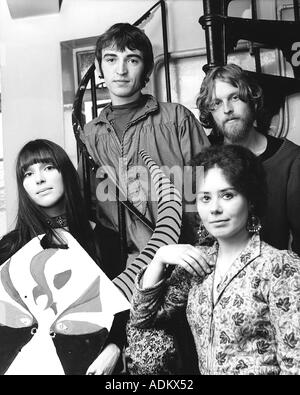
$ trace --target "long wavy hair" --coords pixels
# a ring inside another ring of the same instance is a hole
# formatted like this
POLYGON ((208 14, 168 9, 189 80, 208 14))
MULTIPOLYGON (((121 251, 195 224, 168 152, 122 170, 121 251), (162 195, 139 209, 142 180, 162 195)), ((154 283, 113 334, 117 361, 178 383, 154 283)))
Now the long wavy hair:
POLYGON ((42 207, 38 206, 29 196, 23 186, 24 177, 25 173, 29 166, 39 163, 50 163, 59 171, 62 176, 64 187, 64 193, 65 211, 69 232, 94 259, 96 255, 93 239, 93 232, 87 216, 82 196, 81 197, 79 178, 76 170, 66 152, 58 145, 51 141, 43 139, 38 139, 29 142, 22 148, 18 155, 16 163, 16 174, 18 193, 18 210, 15 230, 3 237, 0 244, 0 263, 3 263, 3 259, 10 257, 32 239, 38 235, 46 234, 47 238, 59 246, 61 240, 55 230, 51 226, 48 215, 45 212, 42 207))
POLYGON ((248 103, 255 116, 255 119, 257 119, 263 107, 263 92, 261 87, 252 79, 248 73, 236 64, 227 64, 227 65, 215 67, 209 71, 203 80, 196 102, 197 107, 200 113, 200 123, 206 128, 213 128, 213 133, 217 133, 214 127, 215 125, 213 117, 210 108, 215 86, 215 81, 220 80, 226 82, 239 89, 239 96, 242 101, 248 103))

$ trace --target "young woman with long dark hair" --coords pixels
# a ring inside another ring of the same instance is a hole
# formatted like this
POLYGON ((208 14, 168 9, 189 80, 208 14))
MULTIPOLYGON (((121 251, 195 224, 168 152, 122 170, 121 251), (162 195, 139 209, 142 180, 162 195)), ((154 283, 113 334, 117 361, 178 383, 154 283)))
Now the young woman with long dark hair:
POLYGON ((57 144, 48 140, 38 139, 27 143, 18 154, 16 165, 16 175, 19 200, 17 217, 15 229, 3 237, 0 243, 0 265, 4 262, 33 238, 42 234, 48 235, 45 241, 59 244, 61 241, 54 229, 58 228, 67 228, 72 235, 91 256, 95 260, 99 262, 96 251, 92 227, 88 219, 80 190, 78 175, 74 166, 65 151, 57 144))
MULTIPOLYGON (((19 200, 18 205, 18 210, 15 229, 10 232, 0 240, 0 266, 5 262, 26 244, 37 236, 45 234, 41 241, 42 248, 66 248, 65 242, 60 235, 59 228, 69 231, 96 263, 101 267, 100 255, 91 224, 88 219, 83 199, 81 195, 78 174, 66 152, 58 145, 50 140, 38 139, 28 142, 19 152, 16 163, 16 174, 19 200)), ((111 374, 115 369, 126 337, 124 328, 127 315, 121 312, 116 317, 103 350, 89 368, 86 374, 111 374)))

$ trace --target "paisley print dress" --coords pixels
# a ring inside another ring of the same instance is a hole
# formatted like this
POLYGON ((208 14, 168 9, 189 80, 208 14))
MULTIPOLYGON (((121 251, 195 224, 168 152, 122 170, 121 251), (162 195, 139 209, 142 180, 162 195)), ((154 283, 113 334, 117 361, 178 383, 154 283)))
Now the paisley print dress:
MULTIPOLYGON (((163 280, 151 288, 139 289, 139 282, 143 272, 138 275, 133 301, 133 308, 131 314, 131 325, 146 328, 169 319, 180 309, 185 309, 188 321, 192 331, 197 350, 200 373, 206 375, 257 375, 300 374, 300 258, 294 253, 284 250, 278 250, 261 241, 258 235, 254 235, 244 250, 231 266, 229 271, 218 285, 214 303, 213 292, 214 273, 202 278, 189 275, 184 269, 177 266, 169 280, 163 280)), ((206 258, 214 260, 217 256, 218 248, 217 242, 213 247, 201 247, 206 258)))

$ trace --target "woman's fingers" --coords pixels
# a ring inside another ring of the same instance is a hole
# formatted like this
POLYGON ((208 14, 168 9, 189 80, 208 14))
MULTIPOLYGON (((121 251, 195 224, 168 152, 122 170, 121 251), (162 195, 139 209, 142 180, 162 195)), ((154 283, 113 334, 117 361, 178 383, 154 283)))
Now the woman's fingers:
POLYGON ((161 247, 158 251, 156 256, 159 262, 166 265, 168 264, 179 265, 185 268, 190 274, 203 276, 212 272, 212 267, 209 263, 207 257, 203 254, 203 250, 195 247, 189 244, 179 244, 175 245, 170 245, 161 247))
POLYGON ((197 275, 202 277, 206 274, 205 273, 201 267, 194 261, 187 258, 185 260, 184 258, 184 263, 180 265, 193 276, 197 275))
POLYGON ((181 250, 181 254, 177 258, 177 263, 185 268, 190 274, 203 276, 212 272, 212 268, 207 261, 200 250, 190 245, 186 245, 184 249, 181 250))
POLYGON ((192 247, 189 251, 190 256, 193 258, 196 263, 197 266, 201 266, 199 267, 205 272, 203 273, 209 274, 212 272, 212 268, 209 264, 207 258, 200 249, 198 249, 194 247, 192 247))

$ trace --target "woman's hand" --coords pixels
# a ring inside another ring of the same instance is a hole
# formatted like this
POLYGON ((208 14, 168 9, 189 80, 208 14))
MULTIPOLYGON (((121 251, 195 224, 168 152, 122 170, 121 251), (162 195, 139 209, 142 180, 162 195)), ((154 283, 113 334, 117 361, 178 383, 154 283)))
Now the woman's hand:
POLYGON ((184 268, 188 272, 193 275, 203 276, 212 272, 212 267, 208 263, 203 255, 202 250, 187 244, 175 244, 173 245, 169 245, 159 248, 154 258, 147 268, 143 277, 143 288, 151 287, 161 280, 164 276, 165 268, 168 264, 178 265, 184 268))
POLYGON ((112 343, 109 343, 103 350, 96 359, 90 366, 87 371, 86 375, 110 375, 113 373, 121 352, 119 348, 119 347, 112 343))
POLYGON ((206 260, 201 249, 195 247, 189 244, 178 244, 174 245, 169 245, 161 247, 157 252, 156 256, 153 260, 157 259, 160 263, 165 265, 172 264, 181 266, 188 272, 193 275, 198 274, 196 275, 202 276, 211 273, 212 269, 206 260))

